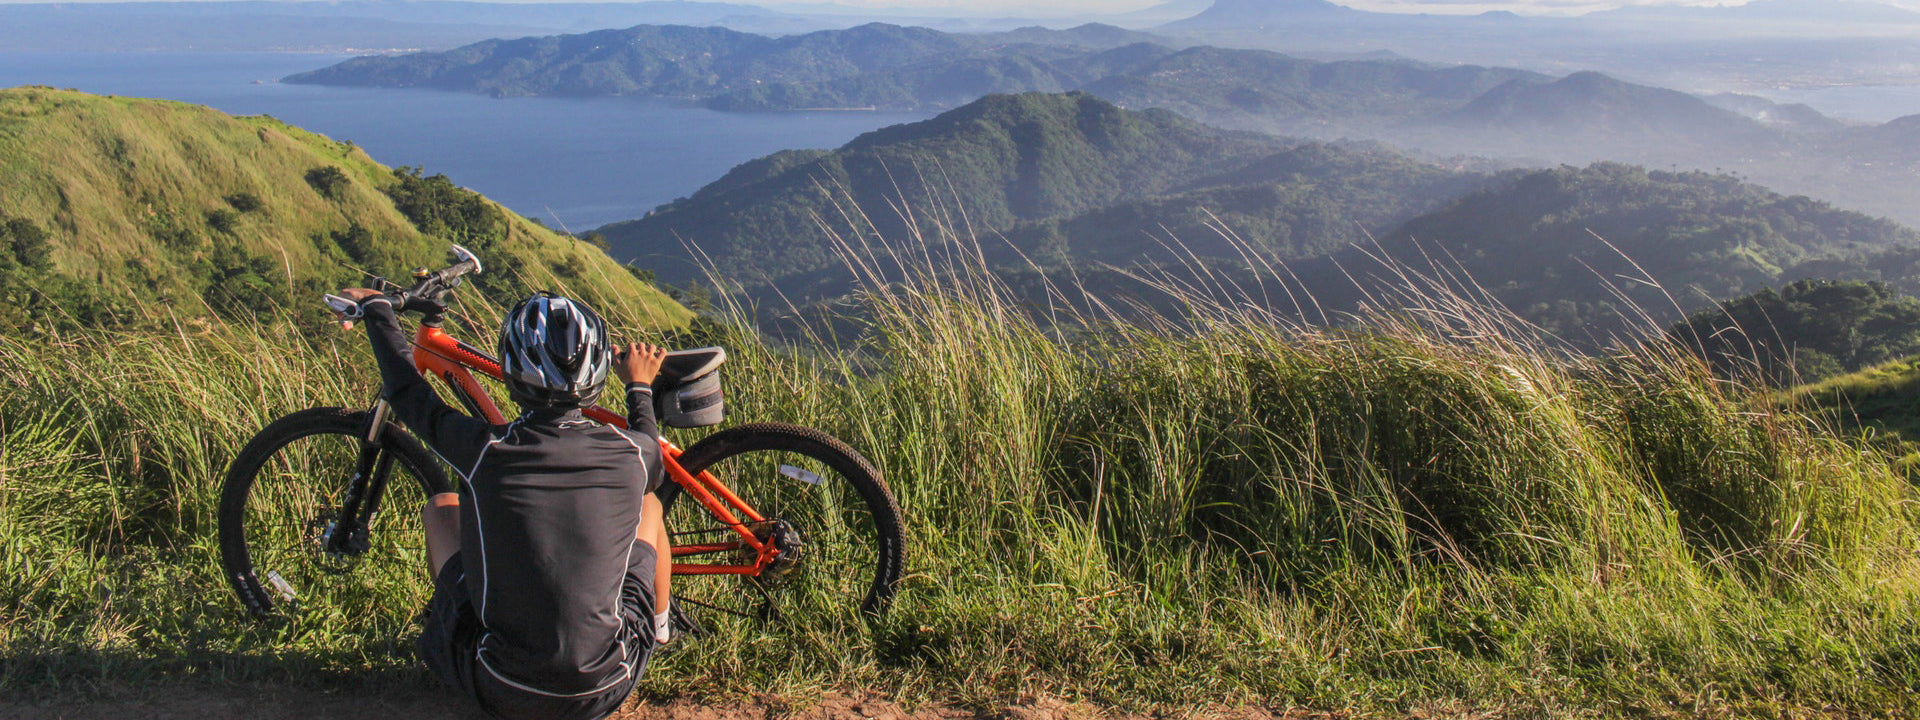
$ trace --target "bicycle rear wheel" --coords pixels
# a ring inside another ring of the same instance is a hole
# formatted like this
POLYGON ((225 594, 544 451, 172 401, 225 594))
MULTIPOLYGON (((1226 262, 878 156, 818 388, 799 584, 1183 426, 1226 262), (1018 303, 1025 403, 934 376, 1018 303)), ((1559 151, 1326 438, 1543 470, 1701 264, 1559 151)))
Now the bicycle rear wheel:
POLYGON ((282 417, 257 434, 235 457, 223 486, 218 519, 221 560, 227 579, 248 612, 256 618, 306 618, 323 620, 331 630, 389 628, 407 621, 423 607, 432 590, 419 512, 428 496, 452 489, 435 458, 416 439, 390 424, 383 428, 377 445, 368 444, 369 414, 328 407, 304 410, 282 417))
MULTIPOLYGON (((724 617, 765 619, 795 615, 817 621, 830 618, 861 619, 882 613, 893 596, 902 571, 903 525, 896 502, 877 470, 848 445, 817 430, 777 422, 743 425, 713 434, 689 447, 677 460, 690 474, 709 473, 767 519, 749 526, 755 536, 784 548, 780 559, 757 576, 675 574, 672 593, 707 626, 724 617)), ((701 546, 725 545, 739 537, 688 493, 669 482, 660 493, 678 564, 752 563, 752 550, 687 553, 701 546)))

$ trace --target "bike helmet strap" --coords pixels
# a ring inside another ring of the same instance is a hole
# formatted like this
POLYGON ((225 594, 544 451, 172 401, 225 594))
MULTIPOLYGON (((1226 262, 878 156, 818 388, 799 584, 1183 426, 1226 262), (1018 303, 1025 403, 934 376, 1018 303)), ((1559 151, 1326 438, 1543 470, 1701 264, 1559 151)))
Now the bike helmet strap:
POLYGON ((542 291, 517 304, 503 320, 498 350, 504 380, 513 399, 522 405, 540 407, 570 407, 591 404, 604 386, 612 361, 605 323, 587 304, 542 291))

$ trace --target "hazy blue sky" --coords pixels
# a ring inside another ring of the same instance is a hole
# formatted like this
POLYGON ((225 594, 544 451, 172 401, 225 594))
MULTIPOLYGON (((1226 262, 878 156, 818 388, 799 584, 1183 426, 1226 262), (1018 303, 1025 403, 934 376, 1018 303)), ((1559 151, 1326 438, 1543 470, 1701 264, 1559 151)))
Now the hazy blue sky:
MULTIPOLYGON (((832 2, 843 5, 879 8, 909 8, 969 15, 992 13, 1035 16, 1046 15, 1066 15, 1087 12, 1125 12, 1157 5, 1166 0, 980 0, 721 0, 774 7, 832 2)), ((1574 14, 1629 5, 1691 5, 1744 4, 1747 0, 1332 0, 1344 5, 1367 10, 1397 12, 1474 13, 1492 10, 1507 10, 1528 14, 1574 14)), ((1875 2, 1920 11, 1920 0, 1869 0, 1875 2)), ((45 0, 0 0, 0 4, 49 1, 45 0)), ((497 0, 512 2, 538 2, 543 0, 497 0)), ((123 0, 77 0, 81 2, 123 0)))
MULTIPOLYGON (((1491 10, 1505 10, 1529 14, 1572 14, 1616 8, 1626 5, 1742 5, 1747 0, 1331 0, 1340 4, 1367 10, 1396 12, 1475 13, 1491 10)), ((1018 14, 1067 14, 1075 12, 1120 12, 1141 9, 1158 4, 1165 0, 1050 0, 1038 3, 1031 0, 832 0, 840 4, 875 7, 962 11, 973 14, 987 8, 1018 14)), ((812 3, 820 0, 733 0, 771 6, 812 3)), ((1920 11, 1920 0, 1873 0, 1881 3, 1920 11)))

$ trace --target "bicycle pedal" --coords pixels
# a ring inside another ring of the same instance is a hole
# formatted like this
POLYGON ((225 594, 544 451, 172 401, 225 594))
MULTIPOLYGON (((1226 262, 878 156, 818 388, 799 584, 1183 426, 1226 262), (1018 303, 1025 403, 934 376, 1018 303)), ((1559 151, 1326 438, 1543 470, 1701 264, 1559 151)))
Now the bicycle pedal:
POLYGON ((670 641, 665 645, 670 646, 678 644, 680 640, 696 638, 708 634, 708 629, 697 621, 692 615, 687 612, 677 598, 670 598, 669 605, 669 614, 671 626, 670 641))

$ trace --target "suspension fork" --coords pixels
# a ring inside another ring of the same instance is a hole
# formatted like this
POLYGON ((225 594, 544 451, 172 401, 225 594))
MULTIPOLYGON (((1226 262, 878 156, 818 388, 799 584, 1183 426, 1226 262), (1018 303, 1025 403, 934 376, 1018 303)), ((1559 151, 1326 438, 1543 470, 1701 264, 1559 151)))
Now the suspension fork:
POLYGON ((367 429, 361 437, 353 474, 347 485, 335 526, 327 532, 323 548, 330 553, 356 555, 366 552, 371 547, 370 528, 372 519, 379 511, 381 500, 395 460, 394 454, 386 451, 381 438, 390 420, 390 404, 382 397, 374 402, 367 429))

